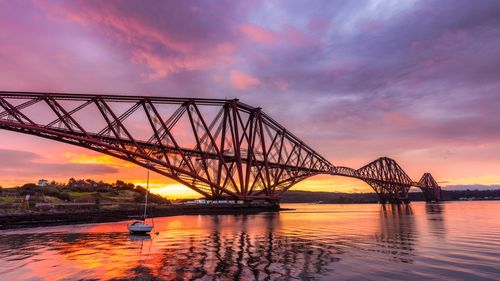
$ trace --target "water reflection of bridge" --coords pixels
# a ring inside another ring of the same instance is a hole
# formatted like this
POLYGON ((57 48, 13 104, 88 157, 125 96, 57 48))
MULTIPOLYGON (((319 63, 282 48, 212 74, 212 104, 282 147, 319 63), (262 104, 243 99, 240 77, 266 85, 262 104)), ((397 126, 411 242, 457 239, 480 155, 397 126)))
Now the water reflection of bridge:
POLYGON ((295 184, 314 175, 327 174, 357 178, 369 184, 379 196, 381 203, 408 201, 408 192, 411 186, 420 187, 428 200, 440 200, 440 187, 428 172, 418 182, 414 182, 393 159, 382 157, 357 170, 347 167, 335 166, 261 110, 235 100, 131 96, 116 96, 19 92, 0 92, 0 128, 79 146, 110 155, 136 164, 178 181, 208 198, 228 198, 244 200, 262 199, 274 201, 295 184))
MULTIPOLYGON (((156 222, 164 225, 165 230, 160 229, 160 235, 143 239, 129 236, 122 232, 115 232, 116 224, 106 224, 82 227, 82 232, 67 233, 49 230, 45 233, 0 235, 0 257, 35 265, 29 261, 52 259, 56 256, 63 259, 67 280, 75 278, 125 280, 131 279, 150 280, 313 280, 344 273, 352 258, 372 260, 374 264, 394 264, 395 268, 400 264, 413 264, 419 242, 429 238, 416 221, 423 220, 428 227, 428 233, 438 238, 431 243, 440 243, 446 232, 442 215, 445 205, 426 205, 424 217, 417 218, 411 205, 382 205, 368 216, 373 224, 354 228, 363 232, 353 231, 353 225, 336 230, 337 225, 319 225, 315 222, 310 227, 301 225, 309 216, 296 221, 294 214, 229 215, 174 218, 167 218, 156 222), (190 220, 184 226, 174 227, 179 220, 190 220)), ((7 271, 17 266, 17 262, 3 264, 7 271)), ((59 271, 57 267, 43 269, 51 275, 59 271)), ((328 216, 325 212, 325 222, 328 216)), ((348 271, 356 270, 351 267, 348 271)))
POLYGON ((392 259, 405 263, 412 263, 412 253, 415 248, 415 242, 417 238, 416 228, 412 208, 410 205, 391 205, 387 206, 383 205, 380 211, 380 231, 375 236, 376 241, 378 241, 380 246, 378 249, 383 253, 387 255, 392 259))
POLYGON ((314 280, 314 276, 321 276, 329 271, 328 265, 339 260, 343 250, 339 247, 304 238, 292 237, 285 235, 276 230, 279 219, 277 214, 270 214, 265 217, 266 228, 264 232, 257 234, 247 231, 249 217, 245 216, 234 217, 235 222, 241 229, 239 233, 225 234, 220 228, 219 217, 211 217, 214 228, 210 235, 200 240, 190 237, 185 245, 184 250, 178 249, 171 251, 167 248, 163 255, 161 263, 157 273, 167 279, 192 280, 284 280, 309 279, 314 280))

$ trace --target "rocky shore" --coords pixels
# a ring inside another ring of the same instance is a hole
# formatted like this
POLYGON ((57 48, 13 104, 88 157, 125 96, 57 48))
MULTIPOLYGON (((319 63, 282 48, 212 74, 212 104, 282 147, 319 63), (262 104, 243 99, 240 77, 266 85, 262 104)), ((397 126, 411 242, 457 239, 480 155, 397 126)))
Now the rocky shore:
MULTIPOLYGON (((24 209, 0 213, 0 229, 6 229, 30 227, 59 225, 70 224, 93 223, 120 221, 132 219, 137 219, 143 210, 140 205, 128 206, 105 206, 93 204, 66 204, 64 205, 47 207, 34 210, 24 209)), ((276 212, 282 210, 278 204, 215 204, 197 205, 173 204, 171 205, 159 205, 148 207, 148 216, 156 217, 182 215, 203 215, 226 214, 253 214, 263 212, 276 212)))

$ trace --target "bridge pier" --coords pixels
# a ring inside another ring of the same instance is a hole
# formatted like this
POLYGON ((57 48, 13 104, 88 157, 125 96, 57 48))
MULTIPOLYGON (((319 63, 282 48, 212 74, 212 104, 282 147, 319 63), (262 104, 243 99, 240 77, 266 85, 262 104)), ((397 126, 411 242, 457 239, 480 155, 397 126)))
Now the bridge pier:
POLYGON ((422 177, 418 183, 419 188, 423 191, 425 199, 428 202, 436 202, 441 200, 441 188, 437 183, 430 173, 425 173, 422 177))
POLYGON ((275 198, 269 198, 264 200, 266 201, 265 202, 272 204, 279 204, 279 199, 275 198))
POLYGON ((394 204, 398 205, 403 204, 410 204, 411 201, 407 198, 380 198, 379 201, 380 204, 394 204))

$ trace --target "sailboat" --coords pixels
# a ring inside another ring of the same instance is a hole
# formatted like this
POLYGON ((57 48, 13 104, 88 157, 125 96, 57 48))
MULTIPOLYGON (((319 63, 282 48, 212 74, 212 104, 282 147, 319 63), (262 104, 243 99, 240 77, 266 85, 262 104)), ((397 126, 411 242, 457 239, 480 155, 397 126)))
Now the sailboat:
POLYGON ((144 214, 140 220, 136 220, 132 222, 132 223, 128 225, 128 229, 130 233, 137 234, 145 234, 150 233, 154 226, 147 223, 146 224, 147 212, 148 195, 149 191, 149 169, 147 172, 147 190, 145 196, 144 210, 144 214))

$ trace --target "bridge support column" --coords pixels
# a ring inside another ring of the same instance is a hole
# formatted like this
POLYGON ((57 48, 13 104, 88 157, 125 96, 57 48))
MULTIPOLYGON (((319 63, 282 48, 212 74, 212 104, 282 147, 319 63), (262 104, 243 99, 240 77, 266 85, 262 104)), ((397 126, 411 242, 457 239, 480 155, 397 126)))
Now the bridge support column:
POLYGON ((388 203, 388 201, 385 195, 386 194, 380 193, 377 192, 378 198, 379 198, 378 201, 380 204, 384 204, 388 203))
POLYGON ((388 203, 391 204, 407 204, 410 202, 408 198, 408 191, 411 186, 403 185, 399 185, 387 183, 383 183, 372 181, 366 181, 374 190, 377 194, 379 198, 379 203, 384 204, 388 203))
POLYGON ((275 205, 279 206, 280 204, 279 199, 275 198, 269 198, 271 199, 266 199, 265 202, 271 205, 275 205))
POLYGON ((411 201, 407 198, 401 198, 395 197, 391 197, 388 202, 388 203, 393 204, 398 204, 396 205, 403 204, 409 204, 410 202, 411 201))
POLYGON ((438 201, 442 200, 441 199, 441 188, 437 183, 430 173, 425 173, 422 177, 418 183, 418 187, 423 191, 425 198, 427 202, 438 201))
POLYGON ((383 198, 379 199, 379 203, 382 204, 398 204, 396 205, 403 204, 409 204, 410 202, 410 200, 406 198, 402 199, 403 198, 392 197, 388 197, 390 198, 383 198))

